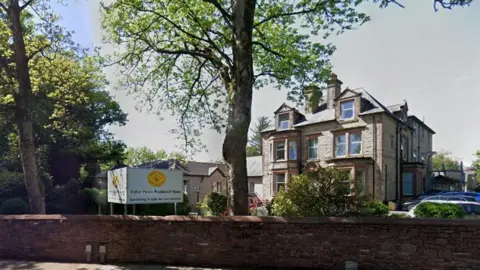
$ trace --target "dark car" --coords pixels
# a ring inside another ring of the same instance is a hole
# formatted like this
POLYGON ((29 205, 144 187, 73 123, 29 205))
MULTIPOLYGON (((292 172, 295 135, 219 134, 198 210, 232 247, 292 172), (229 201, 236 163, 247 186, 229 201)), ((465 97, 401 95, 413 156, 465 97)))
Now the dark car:
POLYGON ((402 205, 401 210, 404 211, 408 211, 423 200, 424 199, 429 197, 434 196, 439 193, 430 194, 426 193, 421 195, 409 201, 404 202, 402 205))
POLYGON ((466 192, 450 191, 451 192, 446 192, 441 194, 444 195, 465 196, 473 197, 477 200, 475 201, 480 201, 480 193, 472 192, 466 192))

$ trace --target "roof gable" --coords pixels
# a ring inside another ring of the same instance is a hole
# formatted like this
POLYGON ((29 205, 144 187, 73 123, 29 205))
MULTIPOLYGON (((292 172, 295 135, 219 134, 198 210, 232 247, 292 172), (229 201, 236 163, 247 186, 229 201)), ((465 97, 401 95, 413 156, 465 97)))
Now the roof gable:
POLYGON ((276 114, 280 112, 286 112, 295 110, 295 109, 289 106, 285 103, 281 103, 283 104, 274 112, 276 114))
POLYGON ((348 98, 355 97, 360 95, 361 94, 357 92, 348 88, 347 88, 334 99, 336 100, 348 98))

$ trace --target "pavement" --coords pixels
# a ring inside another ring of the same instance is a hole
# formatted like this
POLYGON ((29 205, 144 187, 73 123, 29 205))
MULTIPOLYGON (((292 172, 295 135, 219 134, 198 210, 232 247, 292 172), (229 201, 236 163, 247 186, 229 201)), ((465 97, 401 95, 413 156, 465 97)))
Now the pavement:
MULTIPOLYGON (((155 270, 203 270, 209 269, 214 270, 214 268, 203 268, 181 267, 168 266, 150 265, 106 265, 92 264, 70 263, 57 263, 41 262, 19 261, 0 261, 0 269, 5 270, 155 270)), ((223 269, 217 268, 219 270, 223 269)))

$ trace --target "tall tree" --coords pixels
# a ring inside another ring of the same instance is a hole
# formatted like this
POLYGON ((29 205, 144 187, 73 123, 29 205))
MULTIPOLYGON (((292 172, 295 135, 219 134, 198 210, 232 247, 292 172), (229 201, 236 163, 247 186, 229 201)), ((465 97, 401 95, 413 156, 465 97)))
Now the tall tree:
POLYGON ((271 121, 268 117, 262 116, 257 119, 257 122, 253 128, 250 128, 251 133, 252 133, 249 139, 246 151, 247 151, 247 156, 255 156, 262 155, 262 137, 261 132, 271 126, 271 121))
MULTIPOLYGON (((246 176, 246 148, 251 115, 253 87, 260 88, 268 84, 288 88, 288 99, 301 103, 304 88, 312 84, 322 84, 328 78, 331 66, 328 59, 335 49, 331 44, 311 41, 310 36, 321 34, 326 37, 333 32, 341 32, 368 21, 368 15, 356 11, 356 6, 364 1, 338 0, 229 0, 154 0, 150 1, 118 0, 109 5, 104 5, 103 24, 111 42, 123 48, 108 62, 118 64, 124 78, 119 85, 142 98, 152 109, 160 112, 168 110, 179 116, 179 130, 187 146, 192 146, 200 131, 207 126, 219 131, 224 129, 223 156, 229 170, 229 177, 232 181, 233 213, 239 215, 248 215, 248 196, 246 176)), ((472 1, 450 1, 448 6, 442 1, 434 0, 449 7, 472 1)), ((372 0, 385 8, 393 0, 372 0)))
MULTIPOLYGON (((35 43, 38 47, 32 46, 27 49, 25 42, 26 35, 24 21, 24 16, 28 16, 25 9, 32 7, 34 1, 6 0, 0 1, 1 18, 3 22, 8 28, 3 28, 2 34, 3 38, 8 37, 11 41, 2 44, 0 59, 2 66, 2 75, 8 77, 4 79, 16 78, 15 84, 12 89, 15 105, 15 113, 16 125, 18 132, 19 144, 24 175, 25 182, 29 200, 30 212, 42 214, 45 213, 45 198, 44 187, 40 179, 38 165, 36 159, 36 149, 32 118, 32 88, 29 67, 29 62, 35 54, 41 52, 48 41, 46 35, 43 43, 35 43)), ((48 23, 42 26, 48 27, 48 23)))
POLYGON ((432 170, 435 171, 440 171, 444 169, 447 170, 459 170, 460 168, 460 161, 452 156, 452 153, 448 151, 444 150, 440 151, 432 157, 432 170))

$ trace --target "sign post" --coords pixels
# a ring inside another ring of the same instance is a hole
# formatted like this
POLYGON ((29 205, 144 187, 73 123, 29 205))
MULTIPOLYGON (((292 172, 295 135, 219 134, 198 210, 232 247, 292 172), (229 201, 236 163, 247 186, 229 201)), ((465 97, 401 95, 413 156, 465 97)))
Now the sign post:
POLYGON ((127 215, 127 204, 133 204, 133 214, 135 214, 135 204, 150 204, 173 203, 175 206, 175 215, 177 212, 177 203, 183 203, 183 197, 184 184, 183 179, 183 172, 179 170, 168 170, 139 168, 120 168, 108 172, 108 182, 107 186, 108 192, 108 201, 110 204, 110 214, 114 213, 112 203, 124 204, 124 214, 127 215))

